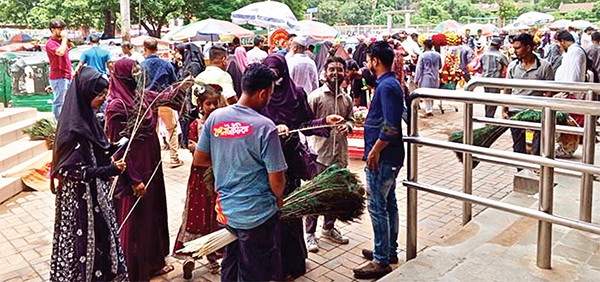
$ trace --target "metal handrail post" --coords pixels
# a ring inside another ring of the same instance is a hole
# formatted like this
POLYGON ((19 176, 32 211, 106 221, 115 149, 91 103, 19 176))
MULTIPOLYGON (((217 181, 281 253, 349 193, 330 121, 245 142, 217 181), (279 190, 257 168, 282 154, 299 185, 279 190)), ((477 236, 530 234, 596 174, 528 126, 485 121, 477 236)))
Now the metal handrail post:
MULTIPOLYGON (((463 124, 463 143, 466 145, 473 145, 473 103, 464 103, 463 124)), ((463 163, 464 167, 463 172, 463 192, 467 194, 472 194, 472 176, 473 172, 472 159, 472 154, 464 151, 463 156, 463 163)), ((462 224, 465 225, 472 220, 472 203, 463 200, 462 207, 462 224)))
MULTIPOLYGON (((545 106, 542 110, 542 122, 541 155, 545 158, 554 159, 554 153, 556 113, 557 112, 545 106)), ((538 225, 537 263, 537 266, 543 269, 551 269, 552 228, 552 224, 548 222, 539 220, 538 225)), ((546 165, 542 165, 541 170, 539 194, 539 210, 552 215, 553 209, 553 200, 554 168, 546 165)))
MULTIPOLYGON (((407 261, 415 258, 417 253, 417 201, 418 197, 416 188, 407 187, 407 220, 406 251, 406 259, 407 261)), ((409 144, 408 157, 408 173, 407 177, 409 181, 418 182, 418 144, 409 144)), ((409 136, 418 137, 418 98, 411 101, 410 109, 408 134, 409 136)))
MULTIPOLYGON (((588 223, 592 221, 593 184, 594 176, 588 173, 582 173, 581 180, 579 219, 588 223)), ((594 165, 596 130, 596 116, 590 114, 586 114, 584 120, 583 150, 582 159, 582 163, 594 165)), ((586 99, 589 101, 595 101, 595 94, 592 90, 588 90, 586 99)))

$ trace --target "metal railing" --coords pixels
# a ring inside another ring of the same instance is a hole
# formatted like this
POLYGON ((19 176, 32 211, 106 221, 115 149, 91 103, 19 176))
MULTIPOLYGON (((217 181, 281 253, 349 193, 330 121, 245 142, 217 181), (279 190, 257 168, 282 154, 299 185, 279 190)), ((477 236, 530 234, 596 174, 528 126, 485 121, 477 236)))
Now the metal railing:
POLYGON ((600 166, 594 166, 594 150, 596 134, 596 118, 600 113, 600 102, 594 101, 595 94, 600 92, 600 84, 582 83, 569 83, 529 80, 479 78, 472 80, 465 88, 471 90, 478 86, 494 88, 515 88, 557 92, 587 92, 587 101, 524 96, 478 93, 463 91, 421 88, 416 90, 409 98, 410 109, 408 135, 404 140, 409 143, 408 158, 408 179, 402 183, 408 187, 407 204, 407 260, 415 258, 417 250, 417 191, 420 190, 463 201, 463 225, 472 219, 472 204, 478 204, 516 214, 533 218, 538 220, 538 239, 537 262, 538 268, 551 269, 552 224, 557 224, 593 233, 600 234, 600 225, 591 224, 593 175, 600 176, 600 166), (521 122, 512 120, 476 119, 481 121, 519 128, 528 128, 541 131, 541 157, 488 148, 473 146, 473 103, 478 104, 542 109, 542 124, 521 122), (474 156, 477 160, 519 167, 540 169, 539 211, 472 195, 472 165, 474 156), (463 132, 463 144, 420 137, 418 133, 418 117, 417 110, 419 98, 437 99, 464 103, 463 132), (418 182, 418 144, 448 149, 463 153, 463 191, 459 192, 418 182), (580 220, 553 215, 553 186, 555 171, 581 177, 581 191, 580 220), (583 134, 583 156, 582 163, 554 159, 555 132, 563 132, 571 134, 583 134), (556 111, 585 114, 584 129, 556 125, 556 111))

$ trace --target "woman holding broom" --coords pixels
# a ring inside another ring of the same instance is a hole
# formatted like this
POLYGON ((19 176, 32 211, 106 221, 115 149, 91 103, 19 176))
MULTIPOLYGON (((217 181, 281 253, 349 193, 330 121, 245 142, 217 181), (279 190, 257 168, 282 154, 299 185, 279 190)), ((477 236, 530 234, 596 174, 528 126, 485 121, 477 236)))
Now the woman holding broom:
POLYGON ((56 195, 56 214, 50 273, 50 281, 128 281, 127 270, 117 231, 118 227, 113 206, 108 196, 109 190, 109 177, 120 174, 126 167, 122 160, 111 164, 110 155, 114 151, 108 142, 100 123, 96 118, 95 113, 103 104, 108 90, 109 82, 102 74, 90 67, 84 66, 75 78, 67 92, 62 114, 59 121, 53 153, 51 189, 56 195), (60 183, 55 188, 55 179, 60 183))
MULTIPOLYGON (((126 257, 131 281, 149 281, 152 277, 168 273, 175 268, 171 265, 167 265, 164 258, 169 254, 169 241, 165 187, 159 142, 156 130, 157 116, 156 99, 164 96, 169 97, 182 88, 176 88, 170 92, 158 93, 148 90, 136 91, 138 85, 136 77, 142 74, 140 66, 134 61, 126 58, 118 61, 114 64, 114 72, 111 84, 111 99, 106 109, 107 127, 107 134, 110 140, 118 140, 122 136, 129 137, 131 145, 125 160, 130 164, 118 180, 114 195, 117 217, 121 228, 120 237, 126 257), (133 127, 132 123, 139 124, 138 130, 129 130, 133 127)), ((119 157, 126 152, 120 152, 119 157)))
MULTIPOLYGON (((334 114, 322 119, 316 119, 307 101, 307 96, 302 89, 294 84, 290 77, 287 64, 284 56, 277 54, 271 54, 264 60, 263 64, 269 67, 277 73, 279 79, 276 83, 268 105, 263 109, 262 113, 276 124, 279 130, 283 132, 303 127, 339 123, 343 121, 343 117, 334 114)), ((305 260, 307 256, 307 251, 304 236, 303 224, 301 218, 280 223, 276 242, 281 269, 278 268, 276 280, 282 280, 299 277, 306 272, 305 260)), ((282 138, 282 148, 288 168, 286 175, 286 186, 284 192, 284 197, 300 186, 300 180, 311 180, 317 173, 316 155, 310 152, 306 143, 301 142, 297 134, 282 138)), ((329 132, 328 128, 302 132, 306 135, 315 135, 329 137, 329 132)))
MULTIPOLYGON (((184 279, 191 279, 195 263, 189 254, 178 253, 177 251, 183 248, 185 243, 221 229, 216 219, 216 213, 215 208, 216 196, 214 191, 208 191, 204 181, 204 176, 207 170, 207 167, 195 166, 192 164, 188 185, 185 206, 182 216, 182 222, 173 251, 174 256, 178 258, 187 258, 183 265, 184 279)), ((226 101, 220 93, 221 89, 219 85, 208 85, 199 87, 194 95, 197 95, 197 103, 201 110, 201 118, 194 120, 190 126, 189 134, 190 142, 188 149, 193 153, 199 140, 205 121, 214 110, 226 105, 226 101)), ((215 274, 219 273, 220 266, 217 260, 219 258, 216 253, 212 253, 206 256, 209 262, 208 267, 211 273, 215 274)))

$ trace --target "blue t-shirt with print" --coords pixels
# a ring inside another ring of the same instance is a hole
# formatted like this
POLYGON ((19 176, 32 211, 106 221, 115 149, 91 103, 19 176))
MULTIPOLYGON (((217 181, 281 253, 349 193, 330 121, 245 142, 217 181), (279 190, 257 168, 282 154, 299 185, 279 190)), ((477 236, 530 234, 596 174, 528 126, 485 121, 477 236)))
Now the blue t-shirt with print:
POLYGON ((111 61, 110 52, 98 46, 94 46, 89 49, 83 52, 81 58, 79 59, 95 69, 104 74, 109 75, 109 73, 106 66, 107 62, 111 61))
POLYGON ((252 229, 262 224, 278 212, 278 208, 276 198, 269 186, 268 173, 286 170, 287 168, 276 127, 272 121, 250 108, 236 104, 214 111, 205 123, 196 150, 203 152, 211 153, 217 199, 216 208, 218 221, 237 229, 252 229))

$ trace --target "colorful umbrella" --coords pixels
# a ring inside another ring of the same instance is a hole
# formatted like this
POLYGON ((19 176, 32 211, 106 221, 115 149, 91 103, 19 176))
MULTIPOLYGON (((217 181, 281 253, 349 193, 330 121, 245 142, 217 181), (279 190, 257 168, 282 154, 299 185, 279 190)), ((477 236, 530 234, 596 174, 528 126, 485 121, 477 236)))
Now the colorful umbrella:
POLYGON ((516 22, 518 22, 530 25, 548 23, 553 21, 555 17, 549 14, 538 12, 532 11, 534 12, 528 12, 521 15, 517 18, 516 22))
POLYGON ((569 28, 567 27, 573 23, 569 20, 563 19, 559 20, 558 20, 549 25, 548 28, 555 30, 563 30, 569 28))
POLYGON ((307 20, 303 20, 298 22, 296 27, 297 35, 309 37, 316 40, 333 40, 337 36, 339 32, 334 28, 324 23, 313 21, 307 20))
POLYGON ((15 44, 11 44, 0 47, 0 52, 13 52, 27 50, 33 50, 35 47, 35 45, 30 43, 13 43, 15 44))
POLYGON ((238 24, 249 24, 262 27, 271 28, 293 28, 297 24, 297 19, 291 10, 286 4, 274 1, 265 1, 250 4, 231 13, 232 22, 238 24))
POLYGON ((498 27, 496 25, 488 23, 489 24, 484 24, 484 26, 491 30, 494 33, 496 33, 500 31, 498 27))
POLYGON ((459 34, 464 34, 465 30, 468 29, 470 30, 470 34, 476 34, 478 30, 482 30, 483 35, 486 36, 490 36, 494 33, 493 32, 488 26, 481 24, 475 23, 471 23, 463 26, 459 29, 459 34))
POLYGON ((583 30, 589 27, 595 28, 596 26, 590 22, 585 20, 575 20, 568 26, 571 26, 581 30, 583 30))
POLYGON ((456 31, 463 25, 453 20, 447 20, 438 24, 431 32, 434 33, 457 32, 456 31))
POLYGON ((12 37, 9 42, 12 43, 22 43, 31 42, 35 40, 31 37, 31 36, 27 34, 22 33, 12 37))
POLYGON ((207 19, 201 21, 189 24, 181 28, 175 32, 168 38, 164 37, 163 40, 170 41, 176 41, 195 37, 199 35, 213 36, 226 35, 233 35, 239 37, 253 36, 252 32, 233 23, 225 21, 213 19, 207 19))

